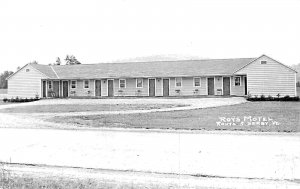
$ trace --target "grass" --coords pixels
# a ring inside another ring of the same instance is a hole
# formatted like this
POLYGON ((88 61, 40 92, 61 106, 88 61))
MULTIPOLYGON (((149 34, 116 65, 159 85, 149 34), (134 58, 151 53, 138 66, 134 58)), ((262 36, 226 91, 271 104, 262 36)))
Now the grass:
POLYGON ((250 103, 213 108, 203 109, 184 111, 164 112, 141 114, 111 115, 98 115, 84 116, 62 117, 56 117, 48 119, 48 121, 59 123, 69 123, 77 125, 81 127, 94 127, 92 128, 104 127, 141 128, 150 129, 177 129, 200 130, 231 130, 250 131, 273 132, 300 132, 300 102, 248 102, 250 103), (253 122, 248 120, 249 116, 253 118, 264 117, 260 119, 273 119, 268 121, 261 120, 258 125, 256 120, 253 125, 244 125, 253 122), (221 121, 221 116, 232 120, 224 123, 221 125, 216 123, 221 121), (242 121, 246 116, 246 120, 242 126, 238 119, 242 121))
POLYGON ((147 183, 139 184, 138 182, 134 183, 135 182, 129 183, 124 183, 113 181, 97 179, 83 178, 69 178, 66 176, 60 175, 62 176, 55 176, 40 177, 34 176, 27 174, 23 174, 22 176, 16 175, 11 175, 9 179, 10 180, 6 180, 0 184, 0 188, 3 187, 3 189, 7 188, 7 189, 11 188, 18 189, 71 189, 84 189, 107 188, 125 188, 123 189, 137 188, 141 189, 142 188, 165 188, 160 186, 160 184, 151 183, 147 183))
POLYGON ((55 105, 32 105, 15 107, 11 108, 7 108, 2 110, 0 110, 0 112, 5 113, 54 113, 73 112, 77 112, 98 111, 111 111, 130 110, 147 110, 154 109, 169 108, 173 107, 184 106, 184 105, 161 104, 131 104, 127 105, 123 104, 103 104, 99 105, 95 104, 83 105, 77 104, 59 104, 55 105))

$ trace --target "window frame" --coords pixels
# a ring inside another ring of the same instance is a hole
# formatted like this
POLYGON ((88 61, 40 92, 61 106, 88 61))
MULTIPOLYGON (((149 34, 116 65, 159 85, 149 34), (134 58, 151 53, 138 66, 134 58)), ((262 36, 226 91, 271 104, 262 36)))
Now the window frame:
POLYGON ((143 78, 138 78, 136 78, 136 88, 143 88, 143 78), (138 80, 140 79, 141 81, 141 87, 138 87, 138 80))
POLYGON ((262 60, 261 59, 260 64, 264 64, 262 65, 267 64, 267 61, 266 60, 262 60))
POLYGON ((47 86, 49 87, 46 87, 50 90, 53 90, 53 81, 47 81, 47 86), (50 86, 51 86, 51 87, 50 88, 50 86))
POLYGON ((71 89, 76 89, 77 87, 77 80, 71 80, 71 86, 70 87, 71 89), (75 82, 75 87, 73 88, 73 83, 72 82, 75 82))
POLYGON ((175 77, 175 87, 180 88, 182 87, 182 77, 175 77), (180 86, 177 86, 177 79, 180 79, 180 86))
POLYGON ((126 88, 126 79, 119 79, 119 87, 120 89, 125 88, 126 88), (121 87, 121 81, 124 81, 124 87, 121 87))
POLYGON ((193 86, 196 87, 201 87, 201 77, 194 77, 193 80, 193 86), (199 86, 194 85, 196 84, 195 79, 199 79, 199 86))
POLYGON ((88 80, 83 80, 83 88, 85 89, 89 89, 90 87, 90 81, 88 80), (88 87, 85 86, 85 82, 87 81, 88 83, 88 87))
POLYGON ((235 76, 234 79, 234 86, 242 86, 242 83, 241 76, 235 76), (236 85, 236 78, 239 78, 239 85, 236 85))

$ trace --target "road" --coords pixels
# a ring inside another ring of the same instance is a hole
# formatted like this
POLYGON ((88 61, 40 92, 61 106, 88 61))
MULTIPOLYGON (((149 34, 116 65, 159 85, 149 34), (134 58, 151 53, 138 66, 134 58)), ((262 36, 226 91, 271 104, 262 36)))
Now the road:
POLYGON ((129 130, 124 129, 108 130, 65 130, 43 129, 16 129, 0 128, 0 161, 16 163, 41 164, 46 165, 74 167, 93 168, 112 170, 122 170, 176 174, 181 174, 238 178, 259 178, 277 180, 291 180, 300 179, 300 134, 294 134, 251 133, 235 132, 171 131, 129 130))

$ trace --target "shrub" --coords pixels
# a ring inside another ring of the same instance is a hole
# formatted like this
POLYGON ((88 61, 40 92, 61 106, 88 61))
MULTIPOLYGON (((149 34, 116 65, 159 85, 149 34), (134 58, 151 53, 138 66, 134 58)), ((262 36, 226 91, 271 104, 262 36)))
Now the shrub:
POLYGON ((4 104, 5 103, 9 100, 5 97, 4 99, 3 99, 4 104))
POLYGON ((271 95, 267 95, 269 96, 265 99, 268 101, 273 101, 274 99, 271 95))
POLYGON ((256 94, 255 96, 250 98, 248 97, 245 98, 249 101, 299 101, 299 96, 293 97, 289 97, 291 96, 287 95, 281 98, 275 98, 269 95, 266 99, 266 97, 262 95, 258 98, 258 97, 256 94))

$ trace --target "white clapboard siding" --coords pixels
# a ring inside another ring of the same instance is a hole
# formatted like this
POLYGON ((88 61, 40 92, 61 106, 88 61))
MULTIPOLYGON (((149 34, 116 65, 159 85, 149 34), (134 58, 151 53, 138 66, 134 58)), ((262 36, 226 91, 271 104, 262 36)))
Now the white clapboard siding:
POLYGON ((11 77, 8 80, 8 95, 12 97, 17 97, 28 98, 35 97, 37 94, 40 98, 41 96, 41 79, 46 79, 47 77, 43 74, 36 70, 36 69, 29 65, 27 65, 17 72, 11 77), (29 69, 28 73, 25 69, 29 69))
POLYGON ((267 95, 276 96, 278 93, 281 96, 289 95, 290 96, 296 96, 295 84, 296 86, 295 75, 295 71, 270 58, 266 56, 263 56, 253 62, 237 72, 235 73, 241 75, 247 74, 248 93, 252 95, 258 95, 258 96, 262 95, 269 96, 267 95), (261 60, 267 61, 267 64, 261 64, 261 60))

